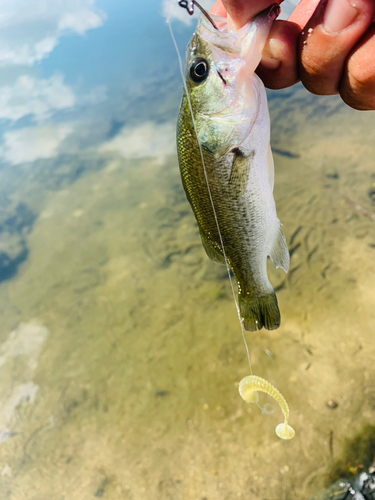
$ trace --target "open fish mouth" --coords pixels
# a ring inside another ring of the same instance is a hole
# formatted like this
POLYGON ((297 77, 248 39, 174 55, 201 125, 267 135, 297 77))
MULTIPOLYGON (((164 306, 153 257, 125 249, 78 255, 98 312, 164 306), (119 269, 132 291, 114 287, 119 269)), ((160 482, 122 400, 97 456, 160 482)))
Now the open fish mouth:
POLYGON ((228 53, 239 54, 243 53, 243 39, 248 34, 249 26, 255 27, 259 31, 263 26, 267 36, 269 31, 269 27, 278 16, 281 10, 278 4, 275 3, 257 15, 245 25, 236 32, 233 28, 228 30, 227 18, 210 14, 210 17, 217 27, 215 28, 203 13, 199 19, 196 32, 206 41, 216 47, 228 53))
MULTIPOLYGON (((229 90, 234 84, 238 88, 244 84, 255 71, 261 60, 263 50, 272 24, 280 12, 279 4, 274 4, 257 15, 236 32, 233 27, 228 30, 227 18, 216 16, 208 18, 204 15, 200 16, 195 35, 192 40, 196 40, 189 46, 192 51, 196 50, 199 45, 206 46, 210 55, 211 64, 221 79, 222 85, 229 90)), ((231 104, 235 106, 236 96, 233 96, 231 104)))

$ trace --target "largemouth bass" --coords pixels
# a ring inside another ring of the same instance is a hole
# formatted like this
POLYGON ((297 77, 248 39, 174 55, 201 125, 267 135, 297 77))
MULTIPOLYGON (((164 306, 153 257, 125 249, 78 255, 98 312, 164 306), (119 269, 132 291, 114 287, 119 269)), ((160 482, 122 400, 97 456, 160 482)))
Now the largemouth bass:
POLYGON ((212 16, 215 28, 207 17, 201 16, 186 53, 186 86, 189 96, 196 126, 195 131, 187 94, 183 95, 177 126, 177 141, 179 161, 183 185, 197 221, 203 245, 208 256, 217 263, 226 264, 224 254, 238 284, 238 295, 240 312, 246 330, 274 329, 280 326, 280 314, 275 293, 267 275, 267 255, 276 267, 282 267, 286 273, 289 267, 289 253, 277 214, 273 196, 274 178, 274 166, 270 143, 270 126, 266 92, 262 82, 255 73, 271 26, 279 11, 279 6, 275 5, 260 14, 238 31, 228 31, 226 18, 212 16))

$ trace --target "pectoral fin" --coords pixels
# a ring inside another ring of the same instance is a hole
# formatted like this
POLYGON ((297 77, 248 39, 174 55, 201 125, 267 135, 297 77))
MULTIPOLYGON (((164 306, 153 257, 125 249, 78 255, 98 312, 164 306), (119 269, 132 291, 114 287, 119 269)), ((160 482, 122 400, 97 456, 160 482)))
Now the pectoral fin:
POLYGON ((206 236, 202 230, 200 230, 200 233, 202 241, 203 246, 209 258, 213 261, 219 264, 225 265, 226 264, 225 259, 220 247, 215 247, 213 242, 206 236))
POLYGON ((235 148, 232 152, 234 153, 234 157, 230 176, 229 185, 235 190, 237 194, 241 196, 245 194, 247 187, 250 168, 251 159, 255 153, 253 150, 250 154, 246 155, 238 148, 235 148))
POLYGON ((280 224, 276 231, 272 247, 269 255, 272 261, 276 268, 281 268, 287 273, 289 269, 290 261, 290 257, 285 237, 283 233, 280 224))

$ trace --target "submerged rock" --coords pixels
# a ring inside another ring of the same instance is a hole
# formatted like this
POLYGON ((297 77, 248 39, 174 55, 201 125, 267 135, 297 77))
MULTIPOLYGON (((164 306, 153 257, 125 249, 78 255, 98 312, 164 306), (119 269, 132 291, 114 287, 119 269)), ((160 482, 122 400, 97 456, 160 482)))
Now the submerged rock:
POLYGON ((370 468, 367 472, 363 472, 353 477, 353 479, 341 479, 335 482, 334 484, 320 492, 310 500, 354 500, 375 500, 375 468, 370 468))

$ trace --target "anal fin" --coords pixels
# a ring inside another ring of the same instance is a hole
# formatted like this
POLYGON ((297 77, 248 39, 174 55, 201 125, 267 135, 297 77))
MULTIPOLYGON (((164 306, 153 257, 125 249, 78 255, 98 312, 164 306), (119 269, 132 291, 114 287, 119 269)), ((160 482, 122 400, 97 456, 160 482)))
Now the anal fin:
POLYGON ((269 254, 272 261, 276 268, 281 268, 287 273, 289 269, 290 261, 290 257, 285 237, 282 230, 280 225, 279 225, 276 232, 271 250, 269 254))
POLYGON ((202 230, 200 230, 200 233, 202 241, 203 246, 209 258, 213 261, 219 264, 225 265, 226 264, 224 256, 220 248, 221 247, 215 247, 213 242, 206 236, 202 230))

